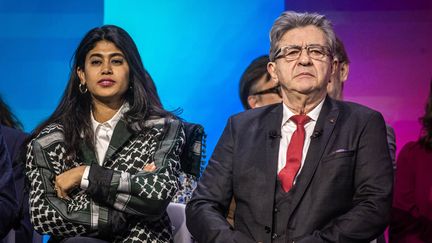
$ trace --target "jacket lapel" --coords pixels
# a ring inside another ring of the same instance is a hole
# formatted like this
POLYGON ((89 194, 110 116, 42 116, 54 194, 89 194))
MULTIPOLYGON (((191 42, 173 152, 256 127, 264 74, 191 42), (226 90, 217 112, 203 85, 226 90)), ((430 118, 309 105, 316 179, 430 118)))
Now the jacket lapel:
MULTIPOLYGON (((266 178, 264 184, 261 188, 259 197, 269 199, 269 200, 262 200, 262 209, 258 214, 261 222, 267 226, 271 227, 273 220, 273 210, 275 195, 276 181, 277 177, 278 155, 280 140, 280 135, 283 112, 283 107, 282 104, 276 106, 269 112, 264 114, 264 116, 256 132, 263 135, 262 145, 261 151, 264 153, 264 160, 259 160, 257 166, 259 169, 259 173, 263 173, 266 178)), ((256 141, 252 142, 256 144, 256 141)))
MULTIPOLYGON (((265 173, 274 177, 274 180, 268 180, 275 184, 276 181, 278 162, 279 149, 281 133, 281 125, 283 117, 283 105, 282 103, 278 105, 264 118, 264 122, 262 124, 262 130, 266 132, 264 134, 266 141, 266 147, 265 145, 266 153, 266 160, 269 163, 265 167, 266 170, 265 173)), ((275 185, 272 186, 275 188, 275 185)))
POLYGON ((111 158, 113 154, 123 146, 129 139, 133 134, 131 133, 127 127, 126 122, 122 119, 120 119, 115 128, 113 132, 113 136, 112 137, 106 153, 105 157, 103 161, 103 164, 105 164, 107 160, 111 158))
POLYGON ((90 165, 93 163, 98 163, 96 158, 95 151, 94 151, 88 147, 84 140, 81 140, 80 145, 80 151, 82 156, 83 164, 84 165, 90 165))
POLYGON ((302 170, 296 181, 295 192, 293 194, 292 207, 292 211, 291 209, 289 218, 297 206, 300 200, 303 196, 307 188, 310 183, 320 161, 331 136, 335 127, 339 113, 339 109, 331 98, 327 97, 326 98, 316 124, 314 131, 315 137, 311 139, 309 147, 302 170))

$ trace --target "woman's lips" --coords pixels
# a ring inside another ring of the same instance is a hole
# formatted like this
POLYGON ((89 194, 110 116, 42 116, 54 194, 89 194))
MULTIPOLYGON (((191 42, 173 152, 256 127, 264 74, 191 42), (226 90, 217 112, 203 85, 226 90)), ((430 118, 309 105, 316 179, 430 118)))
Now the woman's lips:
POLYGON ((110 79, 103 79, 99 81, 98 80, 98 85, 102 86, 103 87, 109 87, 114 85, 115 83, 115 81, 110 79))

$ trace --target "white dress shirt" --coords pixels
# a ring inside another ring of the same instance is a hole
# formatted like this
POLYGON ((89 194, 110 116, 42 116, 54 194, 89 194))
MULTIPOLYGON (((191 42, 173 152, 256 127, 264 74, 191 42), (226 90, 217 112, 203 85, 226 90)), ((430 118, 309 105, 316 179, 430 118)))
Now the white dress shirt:
MULTIPOLYGON (((107 150, 114 131, 115 127, 119 121, 123 116, 123 114, 129 110, 129 105, 126 101, 113 117, 107 121, 102 123, 97 122, 94 118, 93 112, 91 112, 91 118, 92 126, 94 134, 94 141, 96 153, 96 157, 98 161, 98 164, 102 166, 105 156, 107 150)), ((86 167, 81 180, 81 189, 87 189, 88 185, 88 177, 90 166, 86 166, 86 167)))
MULTIPOLYGON (((295 123, 289 119, 295 114, 283 103, 283 117, 281 127, 281 135, 282 137, 280 141, 279 153, 278 162, 278 174, 285 167, 286 161, 286 156, 289 143, 293 134, 297 127, 295 123)), ((311 138, 310 138, 313 133, 316 123, 324 102, 325 98, 313 109, 313 110, 306 114, 310 117, 310 121, 304 125, 305 131, 305 139, 302 156, 301 165, 295 179, 300 172, 303 167, 306 155, 310 144, 311 138)))

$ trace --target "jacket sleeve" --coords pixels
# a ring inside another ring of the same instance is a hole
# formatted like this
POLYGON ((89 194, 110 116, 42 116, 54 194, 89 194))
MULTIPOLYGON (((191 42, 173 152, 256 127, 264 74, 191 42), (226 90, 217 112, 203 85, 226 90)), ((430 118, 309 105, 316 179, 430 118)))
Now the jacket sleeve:
POLYGON ((17 213, 15 187, 13 177, 12 167, 7 148, 0 129, 0 213, 1 217, 0 224, 0 239, 4 237, 9 231, 12 227, 17 213))
MULTIPOLYGON (((151 172, 140 171, 135 174, 110 169, 102 167, 96 164, 91 165, 88 178, 89 185, 85 192, 97 202, 125 213, 129 216, 136 216, 143 217, 149 221, 159 220, 165 212, 166 208, 178 189, 178 175, 180 168, 180 164, 179 157, 182 150, 185 139, 183 127, 180 121, 176 120, 171 120, 160 126, 157 125, 151 129, 159 130, 153 138, 156 141, 146 141, 151 145, 147 155, 151 157, 157 168, 155 171, 151 172)), ((135 159, 142 159, 130 157, 130 163, 133 164, 135 159)))
MULTIPOLYGON (((63 133, 58 131, 50 130, 54 128, 50 127, 44 131, 48 131, 42 136, 40 135, 28 144, 26 163, 26 174, 30 182, 30 213, 32 223, 36 231, 42 234, 48 234, 60 238, 70 237, 78 235, 85 235, 96 234, 100 231, 116 233, 117 227, 117 223, 122 223, 126 226, 125 222, 119 222, 119 214, 115 210, 111 210, 96 203, 85 193, 75 193, 69 196, 72 198, 68 200, 58 198, 54 189, 54 182, 55 176, 70 168, 66 166, 65 158, 64 154, 65 150, 63 142, 63 133), (99 212, 106 212, 104 215, 99 212), (100 222, 105 222, 100 226, 100 222)), ((80 165, 74 162, 76 166, 80 165)))
POLYGON ((237 242, 246 243, 254 241, 241 232, 233 229, 228 222, 225 217, 227 213, 233 193, 232 186, 232 171, 234 144, 234 139, 232 125, 232 119, 231 117, 216 147, 207 167, 194 192, 191 200, 186 206, 187 227, 191 233, 198 242, 237 242))

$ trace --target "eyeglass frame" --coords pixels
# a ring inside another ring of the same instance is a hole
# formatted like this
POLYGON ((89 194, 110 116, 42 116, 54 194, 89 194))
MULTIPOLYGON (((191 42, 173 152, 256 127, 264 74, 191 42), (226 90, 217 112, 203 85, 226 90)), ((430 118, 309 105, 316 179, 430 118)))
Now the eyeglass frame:
POLYGON ((281 98, 281 94, 280 85, 276 85, 276 86, 266 89, 252 93, 251 95, 256 95, 273 94, 278 94, 281 98))
POLYGON ((324 60, 324 57, 328 56, 330 57, 334 56, 331 53, 330 49, 328 46, 324 46, 319 44, 312 44, 304 46, 294 45, 289 45, 280 47, 275 53, 275 56, 274 61, 280 58, 283 58, 288 61, 293 61, 299 59, 303 52, 306 48, 306 54, 312 59, 320 61, 324 60), (290 47, 294 49, 295 48, 300 51, 297 57, 292 59, 288 58, 286 54, 282 54, 282 49, 286 49, 290 47), (323 51, 323 56, 320 58, 312 57, 310 54, 310 48, 315 48, 320 47, 323 51))

